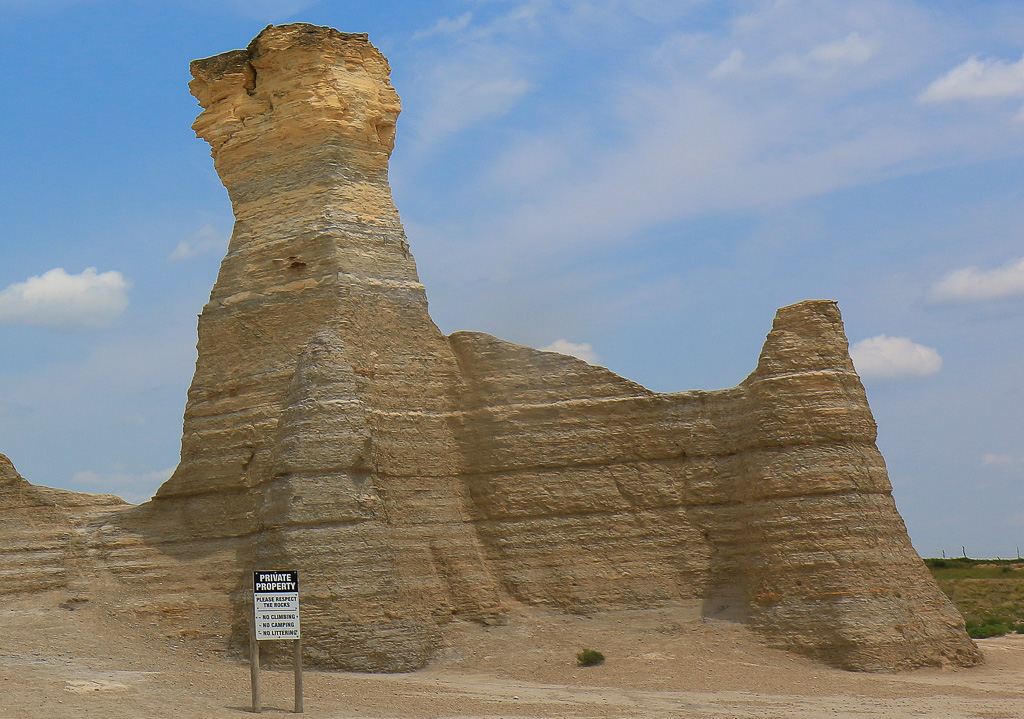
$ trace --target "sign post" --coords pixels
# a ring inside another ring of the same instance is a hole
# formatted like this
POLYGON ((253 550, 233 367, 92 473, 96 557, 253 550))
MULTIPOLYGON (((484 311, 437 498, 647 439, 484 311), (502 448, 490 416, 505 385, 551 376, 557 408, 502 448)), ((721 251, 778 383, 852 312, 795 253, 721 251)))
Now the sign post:
POLYGON ((293 570, 254 571, 253 597, 254 601, 253 629, 250 641, 252 696, 253 711, 259 714, 262 710, 259 683, 259 642, 269 640, 290 640, 294 643, 295 713, 303 713, 301 643, 298 591, 298 572, 293 570))

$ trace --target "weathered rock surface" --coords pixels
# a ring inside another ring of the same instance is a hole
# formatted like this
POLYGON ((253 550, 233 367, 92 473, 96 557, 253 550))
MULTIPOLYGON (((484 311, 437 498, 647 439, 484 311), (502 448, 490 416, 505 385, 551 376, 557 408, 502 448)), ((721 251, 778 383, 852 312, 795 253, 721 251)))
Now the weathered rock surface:
POLYGON ((442 643, 445 625, 454 618, 492 623, 516 602, 573 612, 662 607, 702 600, 705 615, 747 622, 771 642, 853 670, 977 663, 980 655, 913 549, 893 501, 864 390, 853 368, 836 303, 817 299, 780 309, 753 374, 733 389, 659 394, 583 361, 463 331, 446 338, 433 324, 386 177, 400 103, 389 83, 387 62, 365 37, 299 24, 266 28, 247 49, 193 62, 191 89, 203 108, 193 127, 210 145, 237 219, 220 275, 199 321, 199 357, 185 412, 181 464, 151 502, 92 522, 88 554, 130 597, 145 593, 149 606, 198 608, 232 622, 235 645, 247 643, 252 568, 295 568, 301 575, 306 660, 323 667, 395 671, 421 667, 442 643))
POLYGON ((69 587, 90 564, 87 526, 111 512, 129 505, 114 495, 96 495, 36 486, 24 479, 5 455, 0 454, 0 514, 3 518, 0 528, 0 594, 42 591, 69 587))

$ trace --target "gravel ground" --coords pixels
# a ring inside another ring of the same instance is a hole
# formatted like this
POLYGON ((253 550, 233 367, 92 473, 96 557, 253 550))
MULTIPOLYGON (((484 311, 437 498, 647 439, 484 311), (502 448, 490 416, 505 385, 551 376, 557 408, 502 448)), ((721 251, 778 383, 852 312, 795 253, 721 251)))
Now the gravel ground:
MULTIPOLYGON (((320 718, 380 718, 619 717, 756 718, 884 717, 1005 718, 1024 716, 1024 636, 982 640, 986 663, 973 669, 928 669, 892 675, 858 674, 831 669, 788 653, 764 648, 743 627, 723 622, 701 621, 694 607, 680 606, 673 609, 604 613, 584 618, 519 607, 505 626, 453 625, 449 645, 428 668, 414 673, 390 675, 305 671, 305 716, 320 718), (602 651, 607 658, 603 665, 576 667, 575 653, 585 646, 602 651)), ((6 719, 98 717, 117 718, 243 717, 250 712, 249 663, 227 655, 219 636, 190 631, 170 632, 125 612, 113 613, 94 601, 69 601, 67 592, 4 598, 0 605, 0 717, 6 719)), ((293 699, 291 670, 270 668, 262 672, 264 715, 290 714, 293 699)))

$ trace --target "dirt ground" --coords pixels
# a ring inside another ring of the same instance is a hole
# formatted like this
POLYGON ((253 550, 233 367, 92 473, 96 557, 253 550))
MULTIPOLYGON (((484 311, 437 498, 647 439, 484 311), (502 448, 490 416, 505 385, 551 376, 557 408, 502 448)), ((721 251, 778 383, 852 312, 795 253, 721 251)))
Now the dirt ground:
MULTIPOLYGON (((1012 636, 981 641, 987 663, 972 669, 928 669, 893 675, 859 674, 831 669, 794 655, 764 648, 741 625, 701 620, 692 609, 681 607, 669 610, 607 613, 586 618, 522 609, 504 626, 455 625, 450 644, 429 668, 410 674, 382 675, 310 671, 305 672, 305 715, 312 718, 380 718, 631 717, 744 718, 902 717, 987 718, 1024 717, 1024 636, 1012 636), (601 666, 576 667, 575 653, 585 646, 600 650, 608 658, 601 666)), ((87 602, 69 602, 67 593, 56 592, 27 598, 5 597, 0 602, 0 717, 6 719, 98 717, 114 719, 247 716, 251 710, 248 663, 228 656, 218 638, 191 633, 165 635, 160 628, 87 602)), ((290 669, 266 669, 262 672, 264 715, 284 715, 292 710, 292 675, 290 669)))

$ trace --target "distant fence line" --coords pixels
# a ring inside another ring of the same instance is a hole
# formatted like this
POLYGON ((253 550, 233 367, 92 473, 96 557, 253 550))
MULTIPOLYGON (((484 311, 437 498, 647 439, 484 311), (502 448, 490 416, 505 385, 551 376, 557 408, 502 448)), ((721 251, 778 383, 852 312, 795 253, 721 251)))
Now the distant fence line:
MULTIPOLYGON (((989 557, 969 557, 966 551, 965 545, 961 545, 961 553, 960 557, 967 559, 971 558, 976 559, 992 559, 989 557)), ((1021 560, 1023 559, 1020 552, 1020 546, 1016 546, 1016 559, 1021 560)), ((946 559, 947 557, 945 549, 941 549, 941 558, 946 559)), ((995 558, 996 561, 1003 561, 1002 557, 997 555, 995 558)), ((1009 555, 1006 559, 1013 559, 1015 558, 1009 555)))

